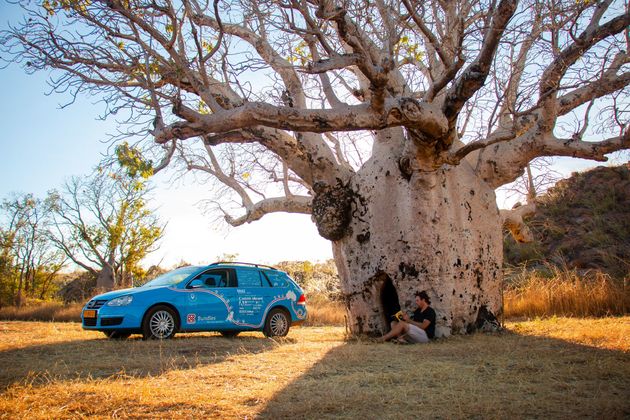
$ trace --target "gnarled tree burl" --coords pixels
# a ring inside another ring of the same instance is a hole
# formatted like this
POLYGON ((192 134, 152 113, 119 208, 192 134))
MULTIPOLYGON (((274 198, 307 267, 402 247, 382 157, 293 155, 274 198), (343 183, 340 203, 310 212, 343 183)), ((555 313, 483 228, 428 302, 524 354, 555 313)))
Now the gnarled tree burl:
POLYGON ((271 212, 311 213, 321 235, 332 242, 353 332, 378 333, 388 328, 387 315, 399 306, 410 308, 415 290, 427 289, 439 316, 438 334, 466 331, 486 315, 500 311, 502 248, 501 225, 505 222, 520 240, 528 239, 521 218, 533 209, 533 204, 499 212, 493 190, 518 178, 530 160, 544 156, 569 156, 604 161, 607 153, 630 148, 628 125, 629 37, 630 14, 624 1, 546 1, 278 0, 201 2, 197 0, 48 0, 41 4, 24 2, 30 10, 22 23, 1 34, 5 58, 22 63, 29 72, 53 67, 53 88, 73 93, 88 92, 102 98, 108 112, 127 116, 129 131, 151 135, 136 144, 159 171, 168 164, 207 175, 216 181, 214 203, 232 226, 257 220, 271 212))

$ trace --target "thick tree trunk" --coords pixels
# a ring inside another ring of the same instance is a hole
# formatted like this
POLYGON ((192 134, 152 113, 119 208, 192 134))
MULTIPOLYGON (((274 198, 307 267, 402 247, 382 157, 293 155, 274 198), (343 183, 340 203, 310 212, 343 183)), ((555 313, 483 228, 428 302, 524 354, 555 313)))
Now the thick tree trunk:
POLYGON ((114 270, 112 264, 107 263, 103 265, 103 266, 97 277, 96 287, 98 291, 110 291, 114 289, 115 283, 115 279, 114 270))
POLYGON ((333 242, 334 255, 341 279, 341 287, 345 296, 351 331, 355 333, 381 334, 389 329, 390 317, 400 308, 409 312, 415 309, 414 293, 426 289, 438 316, 436 333, 440 336, 466 332, 480 326, 484 320, 501 311, 502 253, 501 220, 493 190, 476 176, 468 163, 464 162, 457 167, 445 166, 434 171, 413 171, 409 177, 397 158, 383 158, 374 158, 364 166, 348 187, 351 192, 350 219, 343 237, 333 242))
POLYGON ((17 291, 14 300, 15 306, 19 307, 18 308, 22 306, 24 302, 23 290, 24 280, 25 274, 24 276, 24 271, 23 267, 20 271, 19 277, 19 281, 17 291))

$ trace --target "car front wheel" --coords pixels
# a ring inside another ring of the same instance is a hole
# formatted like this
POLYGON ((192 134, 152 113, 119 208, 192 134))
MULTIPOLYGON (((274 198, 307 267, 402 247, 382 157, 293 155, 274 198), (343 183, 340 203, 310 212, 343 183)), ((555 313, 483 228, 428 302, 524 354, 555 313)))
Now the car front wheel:
POLYGON ((289 331, 291 320, 288 315, 284 310, 276 308, 271 311, 268 316, 266 320, 265 325, 263 332, 266 337, 283 337, 287 335, 289 331))
POLYGON ((149 310, 144 319, 143 324, 143 339, 169 339, 173 337, 177 331, 178 317, 174 310, 166 306, 159 305, 149 310))

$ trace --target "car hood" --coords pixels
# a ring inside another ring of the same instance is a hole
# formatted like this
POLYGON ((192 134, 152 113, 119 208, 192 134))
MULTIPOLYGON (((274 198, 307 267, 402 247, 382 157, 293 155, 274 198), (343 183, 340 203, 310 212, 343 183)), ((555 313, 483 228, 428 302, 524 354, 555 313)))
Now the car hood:
POLYGON ((131 295, 135 294, 140 291, 138 288, 130 288, 126 289, 123 289, 111 291, 103 294, 98 295, 92 298, 92 300, 111 300, 121 296, 127 295, 131 295))

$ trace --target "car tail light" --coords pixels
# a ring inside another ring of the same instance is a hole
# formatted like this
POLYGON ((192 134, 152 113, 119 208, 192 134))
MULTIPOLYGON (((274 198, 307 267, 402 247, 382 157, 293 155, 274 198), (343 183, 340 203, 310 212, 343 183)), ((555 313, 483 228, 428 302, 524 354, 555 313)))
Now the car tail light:
POLYGON ((298 300, 297 303, 299 305, 305 305, 306 303, 306 298, 305 294, 302 294, 298 300))

